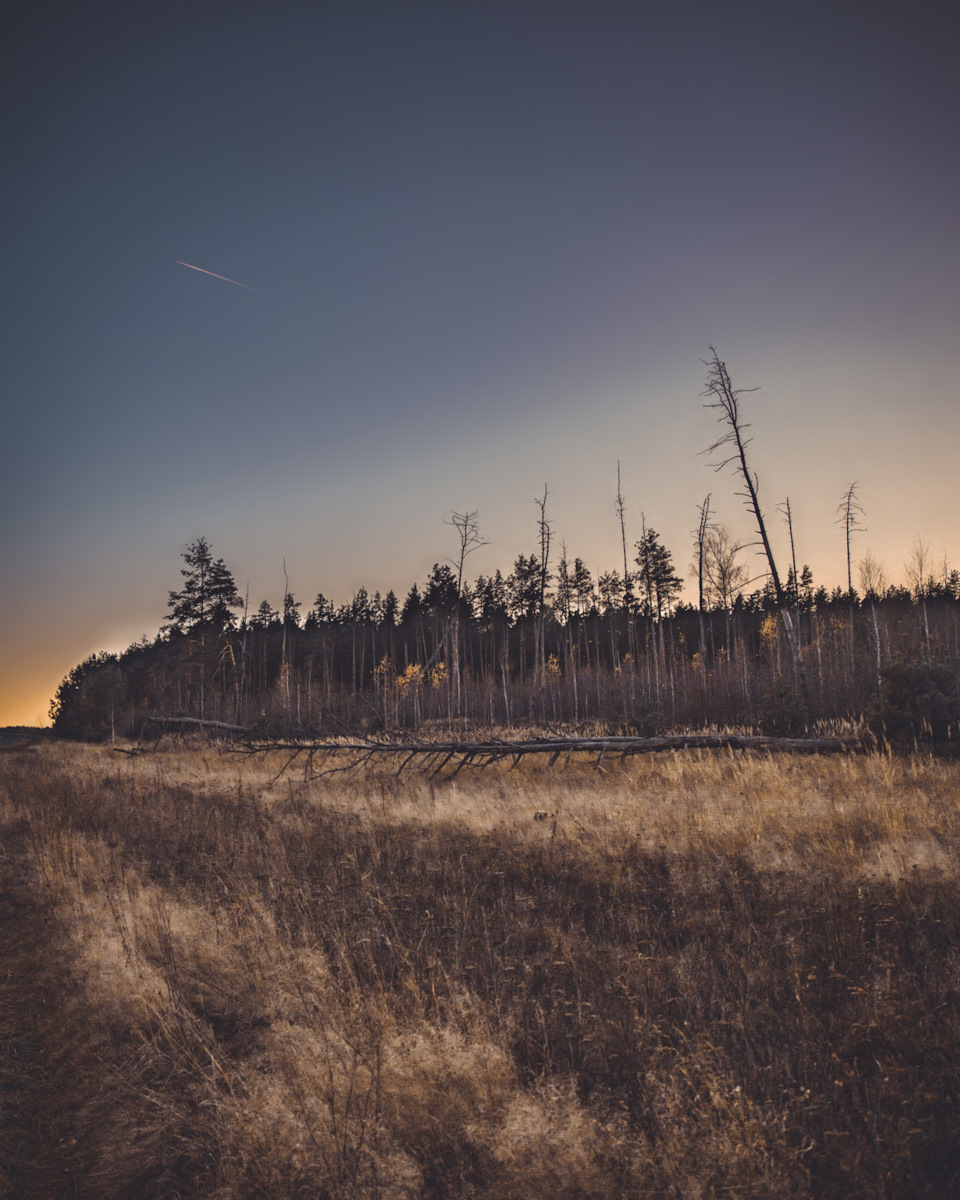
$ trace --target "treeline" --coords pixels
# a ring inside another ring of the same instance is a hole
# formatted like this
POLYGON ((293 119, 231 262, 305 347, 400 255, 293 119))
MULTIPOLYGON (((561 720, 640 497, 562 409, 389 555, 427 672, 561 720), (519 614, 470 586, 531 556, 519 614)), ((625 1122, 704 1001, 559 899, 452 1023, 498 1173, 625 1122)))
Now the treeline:
POLYGON ((462 552, 454 566, 439 563, 400 600, 394 591, 371 596, 363 588, 339 608, 320 593, 308 610, 288 591, 280 611, 265 601, 252 613, 245 610, 232 573, 202 537, 184 552, 183 587, 169 594, 169 619, 152 642, 145 639, 119 655, 100 653, 79 664, 61 684, 50 710, 56 732, 74 738, 136 737, 153 716, 189 716, 275 732, 308 731, 312 734, 418 732, 473 724, 489 728, 596 726, 644 734, 679 728, 736 726, 793 734, 836 719, 867 720, 893 740, 946 742, 959 736, 960 576, 955 570, 936 579, 919 575, 911 589, 885 585, 875 563, 861 564, 862 591, 816 588, 809 568, 791 568, 779 600, 771 583, 747 594, 734 548, 722 529, 711 527, 700 541, 700 604, 683 603, 671 553, 650 528, 637 545, 636 571, 602 573, 596 580, 580 558, 569 561, 565 551, 552 569, 544 538, 539 553, 518 557, 511 572, 464 581, 464 559, 480 541, 475 514, 458 514, 462 552))

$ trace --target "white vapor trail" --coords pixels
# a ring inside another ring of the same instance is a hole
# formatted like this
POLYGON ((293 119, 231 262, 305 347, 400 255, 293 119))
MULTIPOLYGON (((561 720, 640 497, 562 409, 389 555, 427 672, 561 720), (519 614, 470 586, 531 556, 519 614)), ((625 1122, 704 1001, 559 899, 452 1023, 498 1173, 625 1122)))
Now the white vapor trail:
POLYGON ((247 289, 248 290, 258 291, 258 289, 219 274, 179 260, 175 260, 178 264, 225 281, 247 289))

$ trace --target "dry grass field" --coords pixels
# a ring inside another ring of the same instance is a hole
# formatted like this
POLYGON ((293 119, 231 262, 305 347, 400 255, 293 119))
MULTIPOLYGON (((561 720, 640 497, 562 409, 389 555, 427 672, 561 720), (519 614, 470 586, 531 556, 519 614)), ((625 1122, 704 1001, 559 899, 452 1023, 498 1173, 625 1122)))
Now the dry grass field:
POLYGON ((0 986, 0 1195, 21 1198, 462 1198, 750 1197, 937 1198, 960 1194, 960 764, 922 758, 778 756, 705 752, 644 757, 600 773, 588 766, 496 768, 447 780, 369 770, 307 782, 273 762, 241 759, 209 748, 171 749, 136 758, 64 743, 4 754, 0 762, 2 980, 0 986))

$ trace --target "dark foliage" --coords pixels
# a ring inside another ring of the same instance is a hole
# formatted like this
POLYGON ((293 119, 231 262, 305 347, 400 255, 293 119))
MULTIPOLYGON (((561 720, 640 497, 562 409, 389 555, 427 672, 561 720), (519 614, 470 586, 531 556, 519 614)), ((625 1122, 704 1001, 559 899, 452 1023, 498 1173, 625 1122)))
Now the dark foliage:
POLYGON ((814 590, 808 567, 789 589, 799 651, 796 660, 780 629, 774 589, 768 584, 724 607, 697 608, 675 601, 679 584, 670 555, 653 530, 647 530, 629 592, 617 572, 602 573, 596 583, 582 559, 561 560, 554 597, 541 604, 542 565, 536 555, 520 555, 506 580, 499 571, 457 591, 456 578, 448 565, 435 564, 423 586, 413 584, 401 609, 395 592, 371 595, 362 587, 340 608, 321 593, 303 622, 294 594, 286 592, 281 613, 265 599, 248 620, 237 623, 230 607, 239 601, 230 572, 202 538, 186 550, 185 588, 170 595, 175 617, 152 644, 138 643, 121 656, 96 655, 82 663, 63 681, 52 708, 58 733, 84 739, 138 735, 148 715, 200 717, 253 727, 320 732, 418 730, 427 722, 470 721, 492 727, 597 725, 648 732, 713 725, 758 727, 766 732, 796 734, 827 720, 872 718, 872 728, 893 744, 943 743, 956 733, 960 603, 953 587, 931 587, 919 598, 896 588, 863 604, 854 592, 814 590))
POLYGON ((881 670, 882 690, 880 702, 870 724, 877 735, 897 747, 943 744, 960 733, 960 670, 957 661, 923 659, 919 660, 901 659, 886 666, 881 670))

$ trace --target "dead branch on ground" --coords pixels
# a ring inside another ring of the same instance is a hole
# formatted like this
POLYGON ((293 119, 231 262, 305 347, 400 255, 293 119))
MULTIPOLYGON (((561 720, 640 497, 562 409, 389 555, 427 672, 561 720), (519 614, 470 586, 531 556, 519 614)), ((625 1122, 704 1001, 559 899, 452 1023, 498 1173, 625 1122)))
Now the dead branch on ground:
POLYGON ((775 750, 793 753, 844 753, 862 748, 861 740, 854 737, 793 738, 776 736, 721 734, 684 734, 653 737, 610 736, 533 738, 515 741, 500 740, 435 742, 415 741, 320 741, 305 738, 246 740, 233 751, 248 757, 280 752, 288 756, 281 775, 298 759, 304 759, 306 771, 315 777, 356 770, 388 757, 399 758, 398 776, 414 762, 420 771, 439 776, 451 763, 455 764, 448 778, 452 778, 466 767, 484 768, 512 758, 512 770, 528 755, 547 755, 551 768, 563 756, 565 766, 575 754, 595 756, 595 767, 601 770, 607 755, 618 756, 620 761, 637 754, 676 750, 775 750), (349 760, 337 764, 337 758, 349 760))

